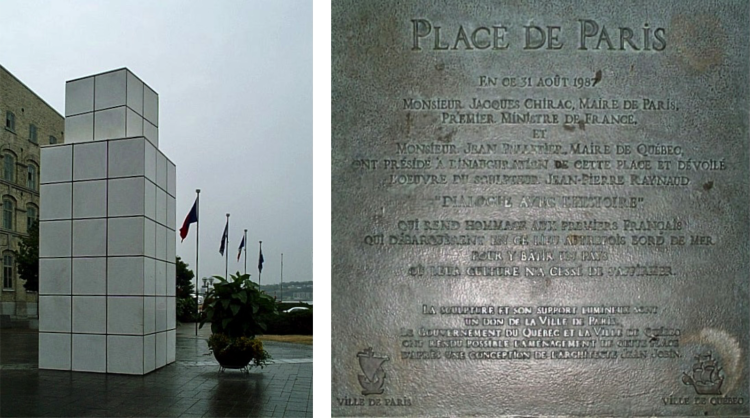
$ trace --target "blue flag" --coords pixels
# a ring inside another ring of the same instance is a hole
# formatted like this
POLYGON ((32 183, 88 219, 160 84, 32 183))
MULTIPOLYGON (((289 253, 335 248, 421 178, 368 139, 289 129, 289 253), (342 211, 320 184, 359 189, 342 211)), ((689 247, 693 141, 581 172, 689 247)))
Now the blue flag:
POLYGON ((228 238, 228 231, 229 221, 227 218, 227 221, 223 234, 219 251, 223 257, 224 253, 226 246, 228 238))
POLYGON ((242 240, 239 246, 237 260, 239 261, 242 251, 242 250, 245 246, 245 237, 243 236, 242 240))

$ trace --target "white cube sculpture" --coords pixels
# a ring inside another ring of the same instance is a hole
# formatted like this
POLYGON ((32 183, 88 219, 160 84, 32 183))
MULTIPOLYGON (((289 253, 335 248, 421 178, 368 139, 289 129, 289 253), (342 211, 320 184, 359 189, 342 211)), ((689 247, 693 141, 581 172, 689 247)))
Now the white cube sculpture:
POLYGON ((66 143, 41 148, 41 169, 39 309, 39 368, 78 371, 143 375, 175 361, 176 322, 175 318, 176 166, 158 150, 158 95, 126 68, 66 82, 66 143))

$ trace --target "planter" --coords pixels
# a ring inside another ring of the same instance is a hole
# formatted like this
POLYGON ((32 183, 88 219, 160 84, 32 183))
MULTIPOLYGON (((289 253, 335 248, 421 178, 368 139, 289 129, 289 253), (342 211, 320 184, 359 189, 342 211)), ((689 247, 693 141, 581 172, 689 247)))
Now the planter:
POLYGON ((251 352, 244 352, 236 350, 225 350, 220 353, 214 350, 214 356, 219 363, 222 369, 245 369, 249 372, 249 363, 253 360, 253 356, 251 352))

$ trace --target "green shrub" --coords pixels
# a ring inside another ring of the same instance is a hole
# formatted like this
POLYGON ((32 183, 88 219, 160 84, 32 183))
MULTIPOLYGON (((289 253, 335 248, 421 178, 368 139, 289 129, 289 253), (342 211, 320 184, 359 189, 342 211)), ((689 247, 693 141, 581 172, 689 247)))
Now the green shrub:
POLYGON ((196 301, 194 298, 177 298, 176 309, 176 317, 179 322, 195 322, 199 320, 198 313, 198 309, 196 301))
POLYGON ((251 282, 249 274, 237 274, 227 280, 219 276, 213 276, 216 280, 212 289, 208 291, 204 301, 204 314, 201 318, 201 327, 207 322, 211 322, 211 331, 215 334, 224 334, 230 338, 247 337, 252 338, 258 334, 264 333, 267 327, 265 322, 277 313, 275 302, 272 297, 261 291, 257 283, 251 282))
POLYGON ((313 309, 286 313, 282 312, 268 321, 267 326, 266 334, 277 335, 313 335, 313 309))

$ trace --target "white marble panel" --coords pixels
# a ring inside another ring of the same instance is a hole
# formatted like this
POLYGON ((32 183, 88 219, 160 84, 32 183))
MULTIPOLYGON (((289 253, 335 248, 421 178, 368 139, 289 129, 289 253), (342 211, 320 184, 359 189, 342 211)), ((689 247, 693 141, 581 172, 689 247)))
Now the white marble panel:
POLYGON ((71 183, 55 183, 53 184, 42 184, 40 187, 40 212, 39 217, 40 221, 49 220, 71 219, 72 197, 72 187, 71 183))
POLYGON ((144 217, 132 217, 128 218, 112 218, 108 219, 108 255, 128 255, 132 256, 144 254, 144 217))
POLYGON ((39 232, 40 236, 39 245, 39 255, 41 258, 48 257, 70 257, 72 253, 71 237, 72 227, 72 221, 67 220, 63 221, 40 221, 39 226, 39 232))
POLYGON ((146 218, 144 222, 144 255, 148 257, 156 257, 156 223, 150 219, 146 218))
POLYGON ((65 101, 65 114, 66 118, 72 115, 88 112, 92 112, 94 109, 94 76, 66 82, 65 101))
POLYGON ((139 336, 107 335, 107 372, 112 373, 131 374, 142 375, 144 368, 144 336, 139 336))
POLYGON ((158 127, 158 95, 148 86, 144 84, 144 108, 143 117, 154 125, 158 127))
POLYGON ((106 373, 106 363, 107 339, 106 335, 72 334, 72 371, 80 371, 106 373))
POLYGON ((143 136, 147 138, 147 140, 157 148, 159 145, 159 141, 158 128, 150 123, 149 121, 144 119, 143 124, 143 136))
POLYGON ((108 257, 107 262, 108 275, 107 276, 107 295, 144 295, 144 257, 138 257, 108 257))
POLYGON ((107 299, 107 334, 122 334, 143 335, 144 325, 144 296, 109 296, 107 299))
POLYGON ((45 296, 39 296, 39 332, 71 332, 71 296, 45 296))
POLYGON ((73 304, 72 331, 75 333, 106 334, 107 330, 107 325, 106 321, 107 315, 106 296, 72 296, 73 304))
POLYGON ((145 296, 144 299, 144 334, 151 334, 155 332, 156 328, 156 298, 152 296, 145 296))
POLYGON ((167 160, 164 154, 163 155, 159 150, 156 155, 156 185, 160 188, 166 191, 167 187, 167 160))
POLYGON ((156 338, 156 348, 155 365, 157 369, 166 365, 167 353, 167 332, 160 332, 155 334, 156 338))
POLYGON ((106 258, 100 257, 95 258, 72 258, 72 280, 73 294, 80 295, 106 295, 106 258))
POLYGON ((126 109, 125 105, 120 107, 94 112, 94 140, 97 141, 112 139, 122 138, 126 137, 126 109))
POLYGON ((176 229, 176 202, 174 197, 167 195, 167 213, 166 226, 173 231, 176 229))
POLYGON ((155 333, 150 335, 145 335, 144 338, 144 373, 148 373, 155 370, 156 344, 156 337, 155 333))
POLYGON ((126 114, 126 137, 144 136, 143 127, 144 124, 142 116, 139 115, 135 112, 128 108, 126 114))
POLYGON ((61 295, 71 295, 71 258, 44 258, 39 260, 39 294, 42 295, 56 294, 61 295))
POLYGON ((166 275, 167 273, 166 262, 157 260, 155 262, 155 294, 158 295, 163 296, 167 294, 166 287, 167 282, 166 275))
POLYGON ((74 220, 72 229, 73 233, 73 257, 107 256, 107 219, 87 219, 85 220, 74 220))
POLYGON ((65 125, 65 142, 68 144, 89 142, 94 140, 94 112, 66 117, 64 127, 65 125))
POLYGON ((156 261, 152 258, 144 257, 144 295, 155 295, 156 277, 156 261))
POLYGON ((155 250, 156 248, 155 255, 157 260, 162 260, 166 261, 167 249, 167 229, 163 226, 159 224, 156 224, 156 231, 155 250))
POLYGON ((166 262, 166 275, 167 279, 166 296, 175 296, 176 292, 176 267, 174 263, 166 262))
POLYGON ((72 162, 73 146, 69 145, 57 145, 53 146, 42 147, 40 151, 41 168, 40 179, 41 184, 45 184, 55 182, 63 182, 72 180, 72 162))
POLYGON ((143 83, 138 78, 128 71, 127 74, 127 105, 134 111, 140 115, 144 114, 143 113, 143 83))
POLYGON ((156 155, 158 151, 154 145, 150 142, 146 142, 145 147, 145 177, 155 183, 156 183, 156 155))
POLYGON ((157 333, 165 331, 167 328, 167 297, 161 296, 155 296, 155 319, 156 317, 155 325, 156 329, 155 330, 157 333))
POLYGON ((39 354, 38 365, 40 369, 71 370, 71 334, 67 333, 62 334, 56 333, 51 333, 39 332, 39 354))
POLYGON ((118 140, 109 142, 109 169, 108 176, 111 178, 121 177, 140 176, 144 176, 145 148, 144 146, 145 138, 132 138, 130 139, 118 140))
POLYGON ((145 180, 145 191, 144 200, 145 212, 145 216, 152 220, 156 220, 156 188, 155 184, 148 180, 145 180))
POLYGON ((167 364, 173 363, 176 358, 175 353, 176 355, 176 330, 168 330, 166 334, 167 334, 167 343, 166 341, 167 349, 166 360, 167 364))
POLYGON ((103 218, 107 216, 107 180, 94 180, 92 181, 82 181, 73 183, 73 219, 88 218, 103 218))
POLYGON ((90 142, 86 143, 77 144, 73 146, 73 180, 88 180, 105 179, 107 176, 107 142, 90 142))
POLYGON ((169 260, 176 260, 176 233, 171 230, 166 230, 167 238, 167 253, 166 260, 168 264, 172 264, 169 260))
POLYGON ((108 195, 108 217, 125 216, 141 216, 145 215, 145 189, 145 179, 142 177, 132 177, 128 178, 112 179, 108 181, 109 192, 108 195))
POLYGON ((171 330, 176 328, 176 297, 167 297, 166 300, 167 300, 166 325, 167 330, 171 330))
POLYGON ((167 195, 165 191, 157 187, 156 190, 156 216, 155 220, 162 225, 166 225, 167 221, 167 195))
POLYGON ((95 76, 95 99, 94 104, 96 110, 106 109, 118 106, 124 106, 126 103, 126 70, 122 69, 117 71, 100 74, 95 76))
POLYGON ((176 166, 172 162, 167 159, 167 192, 171 197, 176 197, 176 166))

